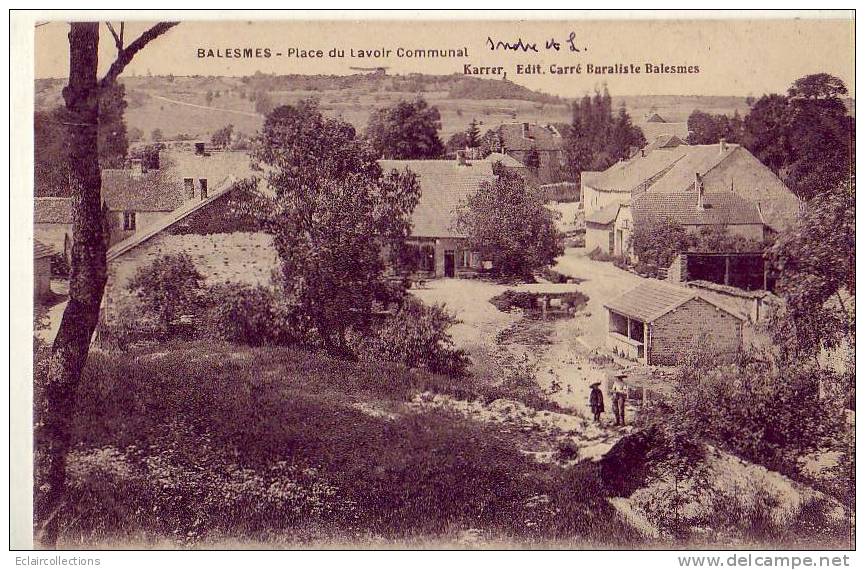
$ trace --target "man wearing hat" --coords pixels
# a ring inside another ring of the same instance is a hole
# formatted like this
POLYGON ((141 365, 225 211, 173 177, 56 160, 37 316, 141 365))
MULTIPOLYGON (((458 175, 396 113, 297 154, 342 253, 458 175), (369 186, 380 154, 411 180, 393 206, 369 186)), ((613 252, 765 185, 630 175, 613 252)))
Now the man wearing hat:
POLYGON ((625 426, 625 405, 628 393, 628 388, 623 379, 628 376, 620 373, 615 375, 615 379, 612 385, 612 397, 614 408, 614 412, 617 426, 625 426))
POLYGON ((601 382, 595 382, 590 385, 591 389, 589 401, 591 410, 594 416, 595 422, 600 423, 600 417, 604 410, 603 392, 600 389, 601 382))

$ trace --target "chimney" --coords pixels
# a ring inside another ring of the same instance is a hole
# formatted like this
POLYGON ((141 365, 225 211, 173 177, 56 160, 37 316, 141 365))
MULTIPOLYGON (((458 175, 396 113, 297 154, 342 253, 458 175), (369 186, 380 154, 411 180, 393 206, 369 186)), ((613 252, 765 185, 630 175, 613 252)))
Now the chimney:
POLYGON ((140 177, 143 173, 143 164, 141 159, 131 159, 131 173, 132 177, 136 178, 140 177))
POLYGON ((695 181, 694 185, 697 196, 697 210, 705 210, 704 195, 704 185, 701 177, 699 173, 695 173, 695 181))
POLYGON ((466 151, 464 150, 459 150, 461 151, 457 151, 457 165, 460 166, 467 166, 468 162, 466 156, 466 151))
POLYGON ((646 156, 646 152, 645 149, 641 149, 640 152, 641 157, 645 157, 646 156))
POLYGON ((195 154, 201 156, 205 155, 205 143, 203 142, 196 142, 195 145, 195 154))
POLYGON ((726 139, 722 137, 719 141, 719 151, 722 155, 727 149, 727 143, 726 139))

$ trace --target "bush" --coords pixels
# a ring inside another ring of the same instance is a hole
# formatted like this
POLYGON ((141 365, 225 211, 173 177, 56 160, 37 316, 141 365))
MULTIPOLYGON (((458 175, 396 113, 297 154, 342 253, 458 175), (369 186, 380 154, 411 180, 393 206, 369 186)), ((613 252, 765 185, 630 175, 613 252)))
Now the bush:
POLYGON ((224 284, 211 287, 209 295, 210 305, 205 315, 203 326, 198 328, 204 336, 212 336, 221 340, 252 346, 275 344, 288 344, 295 340, 294 335, 297 329, 292 310, 278 295, 274 290, 261 286, 253 286, 241 284, 224 284))
POLYGON ((154 316, 162 332, 168 332, 170 325, 185 317, 197 315, 201 309, 204 277, 198 272, 190 256, 185 253, 163 255, 155 259, 150 265, 139 267, 136 274, 128 285, 128 289, 136 294, 141 303, 144 314, 154 316))
POLYGON ((51 271, 51 275, 54 277, 68 277, 70 268, 65 256, 61 253, 56 253, 50 257, 51 271))
POLYGON ((424 368, 432 372, 455 376, 463 376, 470 362, 466 352, 455 348, 447 329, 458 322, 452 314, 447 311, 444 305, 429 306, 413 298, 407 298, 399 310, 379 325, 374 327, 369 336, 364 338, 355 332, 353 342, 360 357, 365 360, 382 360, 401 363, 409 367, 424 368))
POLYGON ((567 283, 569 278, 567 275, 561 273, 551 269, 548 267, 541 272, 542 277, 552 283, 567 283))

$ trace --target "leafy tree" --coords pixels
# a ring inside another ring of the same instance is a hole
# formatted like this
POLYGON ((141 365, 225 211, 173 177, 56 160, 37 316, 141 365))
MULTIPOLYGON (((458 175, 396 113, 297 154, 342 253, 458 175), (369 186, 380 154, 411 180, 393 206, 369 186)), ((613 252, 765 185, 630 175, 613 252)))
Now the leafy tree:
POLYGON ((480 129, 479 124, 476 119, 473 118, 468 127, 466 131, 467 141, 469 148, 477 148, 480 144, 480 129))
POLYGON ((721 136, 718 122, 714 116, 696 109, 690 115, 687 122, 689 134, 687 143, 697 145, 713 144, 718 142, 721 136))
POLYGON ((855 332, 855 313, 851 298, 855 293, 855 192, 852 185, 845 184, 814 197, 794 228, 780 235, 776 243, 769 252, 771 260, 779 272, 777 290, 785 300, 797 351, 813 355, 822 347, 833 347, 855 332))
POLYGON ((587 94, 578 102, 572 103, 572 122, 565 136, 565 151, 569 169, 574 179, 578 182, 582 171, 604 170, 619 160, 630 156, 631 149, 645 147, 646 141, 641 130, 632 124, 631 119, 624 106, 620 107, 617 115, 613 117, 611 96, 605 85, 602 92, 597 90, 592 98, 587 94))
POLYGON ((631 238, 631 248, 641 263, 646 263, 659 267, 667 267, 678 253, 685 250, 689 243, 689 237, 685 229, 679 224, 669 218, 652 218, 635 225, 631 238))
POLYGON ((222 148, 227 148, 231 144, 234 126, 229 124, 214 133, 211 138, 211 143, 215 146, 222 148))
POLYGON ((389 159, 429 159, 442 157, 444 151, 444 147, 438 135, 441 125, 440 113, 436 107, 430 107, 424 99, 418 98, 412 103, 401 101, 392 107, 375 110, 370 117, 366 132, 366 137, 378 156, 389 159))
POLYGON ((143 167, 149 170, 158 170, 160 167, 160 151, 165 147, 160 143, 156 143, 137 147, 130 152, 130 158, 141 160, 143 167))
POLYGON ((482 182, 478 191, 466 199, 457 210, 456 228, 468 237, 469 247, 480 253, 483 259, 492 261, 493 271, 503 278, 517 278, 532 280, 534 272, 550 265, 563 251, 555 225, 554 213, 545 207, 543 194, 525 183, 524 178, 514 173, 503 169, 493 182, 487 181, 482 182))
POLYGON ((460 131, 452 135, 445 144, 445 150, 449 153, 454 153, 458 151, 463 150, 469 145, 468 135, 464 132, 460 131))
POLYGON ((127 106, 125 95, 125 87, 120 83, 114 83, 102 91, 99 100, 99 134, 100 168, 121 168, 124 164, 128 150, 128 142, 126 125, 124 119, 124 111, 127 106))
POLYGON ((795 194, 806 202, 821 193, 830 191, 850 178, 852 165, 854 126, 854 119, 848 115, 843 97, 847 95, 847 89, 839 78, 823 73, 806 76, 795 81, 785 97, 777 94, 765 95, 755 102, 744 121, 746 146, 764 163, 780 176, 795 194))
POLYGON ((149 265, 140 267, 128 285, 128 289, 136 294, 148 313, 155 315, 162 331, 167 331, 170 324, 177 321, 181 316, 195 314, 201 305, 201 296, 203 289, 203 277, 196 268, 190 256, 186 252, 178 254, 169 254, 158 257, 149 265))
POLYGON ((274 194, 253 189, 249 209, 264 230, 272 234, 281 263, 282 288, 295 305, 301 322, 316 334, 330 353, 350 356, 345 334, 351 326, 363 326, 370 317, 374 301, 385 286, 381 250, 383 244, 397 250, 410 232, 410 215, 419 200, 420 192, 416 177, 409 172, 382 174, 374 153, 364 141, 356 138, 354 128, 347 122, 322 116, 315 101, 307 100, 293 106, 278 107, 267 117, 253 152, 253 158, 266 166, 264 178, 274 194))

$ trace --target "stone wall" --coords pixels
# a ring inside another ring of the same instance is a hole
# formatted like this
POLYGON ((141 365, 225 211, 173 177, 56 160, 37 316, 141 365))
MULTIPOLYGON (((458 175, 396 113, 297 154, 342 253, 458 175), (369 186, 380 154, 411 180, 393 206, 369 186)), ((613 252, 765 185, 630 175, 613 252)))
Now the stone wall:
POLYGON ((209 285, 228 282, 266 285, 270 283, 273 270, 279 267, 278 258, 269 235, 263 233, 235 232, 203 235, 193 234, 173 235, 160 233, 108 262, 108 278, 103 303, 103 313, 109 321, 115 316, 118 309, 124 304, 134 300, 133 294, 128 290, 127 286, 140 267, 148 266, 159 256, 187 252, 209 285))
POLYGON ((119 242, 133 235, 138 231, 151 225, 157 222, 162 218, 170 213, 170 211, 156 211, 136 212, 135 230, 123 230, 124 211, 112 211, 107 212, 110 233, 109 240, 109 246, 119 242))
POLYGON ((612 253, 610 250, 610 235, 612 231, 612 223, 604 225, 590 222, 586 222, 586 227, 585 246, 587 253, 599 248, 606 253, 612 253))
POLYGON ((734 359, 741 346, 742 338, 742 322, 723 310, 702 299, 692 299, 651 323, 649 335, 648 363, 655 365, 668 365, 677 364, 682 357, 695 350, 711 352, 726 360, 734 359))

